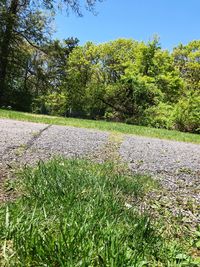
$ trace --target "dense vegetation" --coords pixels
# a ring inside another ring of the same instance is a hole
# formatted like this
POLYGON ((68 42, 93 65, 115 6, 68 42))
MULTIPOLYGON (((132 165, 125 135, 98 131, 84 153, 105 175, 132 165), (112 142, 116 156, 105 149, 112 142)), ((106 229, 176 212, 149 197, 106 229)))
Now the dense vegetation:
MULTIPOLYGON (((187 45, 180 45, 171 52, 162 49, 156 37, 147 43, 137 41, 130 39, 121 39, 98 45, 89 42, 81 47, 77 38, 68 38, 62 41, 50 39, 51 30, 50 23, 56 10, 56 2, 46 1, 33 5, 28 1, 15 0, 9 1, 3 0, 0 4, 0 11, 1 15, 0 24, 0 107, 8 107, 17 110, 46 114, 108 120, 121 121, 129 123, 198 133, 200 129, 200 40, 193 41, 187 45)), ((79 6, 77 1, 63 1, 66 5, 79 15, 81 15, 79 6)), ((91 10, 94 6, 96 1, 86 1, 91 10)))

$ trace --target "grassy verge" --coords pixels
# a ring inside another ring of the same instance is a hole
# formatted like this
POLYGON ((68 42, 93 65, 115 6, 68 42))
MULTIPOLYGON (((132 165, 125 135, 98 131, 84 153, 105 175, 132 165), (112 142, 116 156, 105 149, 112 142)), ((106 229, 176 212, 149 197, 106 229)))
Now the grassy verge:
POLYGON ((158 138, 165 139, 180 141, 198 143, 200 143, 200 135, 180 132, 176 131, 146 127, 141 126, 129 125, 122 123, 118 123, 102 121, 88 120, 69 118, 57 117, 41 115, 38 115, 27 113, 18 112, 5 110, 0 109, 0 118, 7 118, 25 121, 35 122, 49 124, 63 125, 70 126, 88 128, 101 130, 106 131, 117 132, 125 134, 131 134, 158 138))
POLYGON ((25 170, 16 184, 16 190, 22 194, 15 202, 4 204, 0 210, 0 242, 2 249, 0 256, 2 266, 102 266, 136 266, 198 266, 190 264, 190 259, 184 254, 180 244, 176 241, 167 239, 160 230, 159 222, 154 222, 150 215, 144 212, 139 212, 136 203, 142 200, 146 193, 156 186, 151 178, 144 176, 132 176, 121 171, 117 171, 112 163, 97 164, 82 160, 72 160, 54 159, 48 163, 40 164, 34 169, 30 168, 25 170), (189 265, 182 265, 184 262, 189 265))

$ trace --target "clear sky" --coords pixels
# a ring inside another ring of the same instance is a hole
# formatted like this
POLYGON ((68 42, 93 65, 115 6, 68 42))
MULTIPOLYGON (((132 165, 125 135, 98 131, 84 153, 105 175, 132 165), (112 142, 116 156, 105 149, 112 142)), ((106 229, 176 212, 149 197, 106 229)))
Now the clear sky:
POLYGON ((57 33, 54 34, 54 37, 61 39, 69 37, 76 37, 80 40, 80 44, 83 44, 87 41, 91 41, 95 43, 100 43, 105 42, 119 38, 132 38, 141 41, 147 41, 152 38, 153 35, 157 34, 160 38, 162 47, 170 50, 180 42, 184 44, 195 39, 200 39, 200 0, 105 0, 104 2, 97 5, 96 10, 99 14, 95 16, 86 11, 84 13, 84 17, 79 18, 72 14, 72 13, 68 16, 64 13, 57 15, 55 21, 57 33))

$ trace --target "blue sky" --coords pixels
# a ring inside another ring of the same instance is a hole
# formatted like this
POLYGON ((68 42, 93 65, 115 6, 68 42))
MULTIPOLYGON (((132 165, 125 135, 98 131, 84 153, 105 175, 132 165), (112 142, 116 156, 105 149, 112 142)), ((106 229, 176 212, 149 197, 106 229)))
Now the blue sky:
POLYGON ((68 17, 64 12, 56 16, 55 22, 57 31, 54 35, 55 38, 63 39, 69 37, 77 37, 80 41, 81 45, 88 41, 99 43, 105 42, 119 38, 132 38, 141 41, 147 41, 153 37, 156 34, 160 36, 160 40, 163 48, 171 50, 175 46, 180 43, 185 44, 195 39, 200 39, 200 0, 105 0, 104 2, 97 5, 96 9, 99 15, 95 16, 85 10, 84 17, 80 18, 77 17, 71 13, 68 17))

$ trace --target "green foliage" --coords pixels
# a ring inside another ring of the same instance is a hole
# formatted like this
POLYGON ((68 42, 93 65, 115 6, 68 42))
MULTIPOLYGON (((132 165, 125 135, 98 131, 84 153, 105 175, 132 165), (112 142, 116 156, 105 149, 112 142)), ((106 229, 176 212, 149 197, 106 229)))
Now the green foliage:
POLYGON ((145 113, 145 117, 143 123, 150 126, 157 128, 173 129, 174 125, 174 107, 168 104, 167 104, 160 102, 158 105, 148 108, 145 113))
MULTIPOLYGON (((66 90, 69 94, 69 98, 71 109, 75 112, 80 111, 88 117, 93 118, 103 117, 109 120, 121 121, 125 121, 129 123, 139 124, 144 123, 144 116, 149 113, 145 111, 152 106, 152 111, 158 109, 157 105, 162 102, 166 106, 177 102, 183 91, 184 85, 183 81, 180 77, 179 72, 175 67, 173 63, 173 57, 166 51, 162 50, 156 37, 152 41, 146 44, 130 40, 121 39, 100 45, 96 45, 89 43, 82 47, 78 47, 72 51, 69 57, 67 68, 66 90)), ((145 121, 149 121, 151 125, 157 125, 157 127, 164 127, 171 128, 168 122, 159 122, 162 118, 158 118, 157 123, 150 120, 150 118, 145 121)))
POLYGON ((177 104, 175 110, 174 118, 176 127, 180 130, 183 131, 187 131, 196 133, 200 133, 200 95, 199 91, 195 91, 197 92, 188 92, 186 96, 181 98, 177 104))
POLYGON ((68 111, 68 100, 67 96, 63 93, 59 93, 61 94, 54 92, 56 93, 49 94, 45 96, 42 96, 35 100, 35 101, 32 106, 32 111, 35 113, 43 113, 60 116, 65 116, 68 111))
POLYGON ((155 225, 148 215, 144 213, 138 213, 135 203, 144 196, 144 194, 153 188, 154 184, 150 177, 142 176, 132 176, 116 170, 114 165, 110 163, 102 164, 96 164, 81 160, 67 160, 57 159, 45 164, 41 163, 36 169, 26 169, 22 174, 18 183, 18 188, 22 193, 21 197, 15 202, 6 204, 0 211, 0 242, 3 242, 3 249, 4 253, 0 255, 2 263, 11 266, 116 266, 143 266, 147 264, 151 266, 177 266, 183 259, 176 259, 176 255, 184 254, 182 249, 171 244, 161 236, 155 225))
POLYGON ((173 52, 174 62, 176 67, 180 72, 181 76, 184 80, 186 83, 187 87, 187 91, 193 90, 192 91, 196 90, 199 91, 200 81, 200 42, 199 40, 195 40, 186 45, 185 46, 181 44, 177 47, 175 48, 173 52))
MULTIPOLYGON (((79 47, 72 52, 69 58, 68 68, 67 90, 71 92, 72 102, 73 109, 78 109, 74 105, 77 101, 79 99, 80 106, 84 106, 84 103, 88 103, 87 99, 89 95, 92 96, 92 104, 97 103, 99 107, 104 105, 105 117, 115 114, 118 114, 118 118, 124 119, 127 117, 137 117, 141 116, 146 108, 158 102, 159 99, 163 97, 163 94, 157 84, 158 79, 152 78, 153 69, 157 68, 152 66, 153 63, 146 54, 150 49, 150 54, 154 55, 160 49, 157 45, 156 41, 147 45, 130 40, 119 39, 115 41, 103 44, 98 46, 88 42, 84 47, 79 47), (146 64, 146 75, 144 75, 143 65, 146 64), (152 71, 149 70, 152 67, 152 71)), ((160 64, 163 70, 163 65, 160 64)))
POLYGON ((66 11, 72 11, 82 17, 82 11, 81 4, 85 3, 85 7, 89 10, 94 11, 95 3, 99 0, 89 0, 81 1, 82 3, 78 0, 66 0, 59 3, 51 0, 35 1, 33 2, 29 0, 25 1, 17 0, 4 0, 0 2, 0 82, 1 86, 0 91, 0 106, 4 105, 13 104, 15 108, 19 106, 19 103, 15 106, 10 95, 10 92, 23 90, 21 92, 28 91, 37 98, 41 87, 44 94, 44 86, 50 88, 62 83, 64 72, 63 63, 73 48, 77 43, 77 39, 72 38, 65 42, 67 49, 63 48, 59 41, 50 42, 50 36, 52 32, 51 22, 56 12, 62 8, 66 11), (26 49, 25 53, 32 48, 32 54, 27 60, 23 60, 21 48, 26 45, 26 49), (43 60, 48 53, 49 58, 49 62, 43 60), (36 87, 36 97, 35 94, 34 87, 36 87), (48 49, 50 45, 52 49, 48 49), (54 61, 52 61, 52 57, 54 57, 54 61), (54 84, 52 84, 52 80, 54 80, 54 84))
MULTIPOLYGON (((97 119, 102 118, 136 124, 147 124, 155 127, 174 128, 185 131, 199 132, 198 109, 195 103, 199 98, 192 92, 198 92, 200 88, 200 40, 195 40, 186 45, 181 44, 173 50, 173 53, 162 49, 157 36, 147 43, 137 41, 130 39, 121 39, 97 45, 89 42, 79 47, 77 38, 68 38, 62 41, 58 40, 51 40, 51 22, 58 9, 57 3, 51 0, 37 1, 33 4, 28 0, 23 3, 19 0, 2 0, 0 6, 0 106, 11 106, 14 110, 30 111, 54 115, 61 115, 97 119), (175 117, 175 123, 172 123, 169 107, 176 106, 175 117), (190 102, 184 98, 190 91, 192 95, 190 102)), ((87 0, 83 1, 73 0, 62 1, 59 6, 82 16, 81 4, 85 3, 88 10, 94 11, 95 4, 102 0, 87 0)))
MULTIPOLYGON (((9 1, 6 0, 2 6, 0 6, 0 18, 1 16, 0 25, 1 31, 0 40, 0 81, 1 85, 0 92, 0 105, 5 104, 13 104, 12 94, 13 90, 16 96, 21 89, 23 92, 31 90, 27 82, 29 73, 33 73, 32 67, 30 65, 30 56, 29 58, 30 46, 35 48, 43 45, 47 41, 50 28, 47 27, 51 21, 51 13, 45 14, 41 9, 39 3, 32 5, 30 0, 23 3, 20 1, 13 0, 9 1)), ((14 104, 14 108, 16 108, 14 104)))

